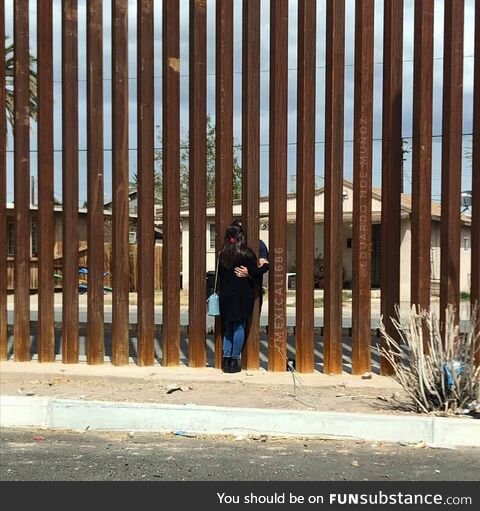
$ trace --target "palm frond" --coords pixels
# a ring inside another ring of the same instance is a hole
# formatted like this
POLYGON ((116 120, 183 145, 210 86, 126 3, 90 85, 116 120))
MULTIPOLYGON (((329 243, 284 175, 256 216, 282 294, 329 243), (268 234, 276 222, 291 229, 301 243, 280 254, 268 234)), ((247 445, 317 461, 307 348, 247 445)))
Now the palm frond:
MULTIPOLYGON (((6 111, 7 121, 13 130, 14 124, 14 45, 13 43, 6 46, 5 70, 6 80, 5 88, 6 96, 6 111)), ((37 119, 38 104, 37 99, 37 76, 36 69, 37 59, 32 55, 30 56, 29 77, 29 106, 30 116, 33 120, 37 119)), ((8 38, 5 39, 7 42, 8 38)))

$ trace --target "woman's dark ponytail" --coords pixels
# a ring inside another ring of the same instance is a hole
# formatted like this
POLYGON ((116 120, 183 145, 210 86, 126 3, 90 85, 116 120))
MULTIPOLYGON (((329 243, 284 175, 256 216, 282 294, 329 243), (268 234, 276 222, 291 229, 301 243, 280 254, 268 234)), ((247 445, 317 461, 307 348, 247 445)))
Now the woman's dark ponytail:
POLYGON ((227 227, 222 248, 220 254, 220 261, 224 267, 229 268, 242 264, 245 259, 250 258, 255 259, 255 255, 252 250, 248 247, 242 226, 240 222, 237 220, 227 227))

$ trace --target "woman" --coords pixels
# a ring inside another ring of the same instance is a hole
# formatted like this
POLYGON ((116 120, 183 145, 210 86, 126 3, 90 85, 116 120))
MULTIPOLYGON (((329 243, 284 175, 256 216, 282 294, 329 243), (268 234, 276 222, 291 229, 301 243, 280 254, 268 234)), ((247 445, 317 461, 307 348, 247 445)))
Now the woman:
POLYGON ((218 270, 220 315, 224 323, 225 331, 223 349, 223 372, 234 373, 241 371, 239 361, 244 342, 247 320, 252 315, 254 304, 254 285, 252 279, 238 277, 234 269, 241 266, 246 266, 251 277, 259 277, 268 270, 268 262, 261 258, 259 267, 255 253, 247 245, 242 227, 239 222, 234 222, 227 229, 222 249, 219 254, 219 261, 218 270))

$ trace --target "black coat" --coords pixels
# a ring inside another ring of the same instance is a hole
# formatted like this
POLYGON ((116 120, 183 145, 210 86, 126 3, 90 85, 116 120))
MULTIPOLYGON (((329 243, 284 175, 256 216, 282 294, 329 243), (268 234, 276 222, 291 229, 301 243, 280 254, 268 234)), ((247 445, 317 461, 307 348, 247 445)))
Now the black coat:
POLYGON ((247 266, 250 277, 258 278, 263 275, 268 269, 268 263, 258 267, 256 257, 247 258, 230 268, 226 268, 220 261, 218 274, 219 286, 219 292, 220 314, 223 320, 232 321, 245 320, 252 315, 254 304, 254 283, 252 278, 237 277, 234 271, 235 267, 242 266, 247 266))

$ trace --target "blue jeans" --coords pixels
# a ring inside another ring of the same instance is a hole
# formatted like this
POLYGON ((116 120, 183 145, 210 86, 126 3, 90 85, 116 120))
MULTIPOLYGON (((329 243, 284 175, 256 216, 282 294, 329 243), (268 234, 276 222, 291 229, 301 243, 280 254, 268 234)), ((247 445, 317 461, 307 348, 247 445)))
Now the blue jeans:
POLYGON ((243 347, 245 336, 245 330, 246 320, 238 320, 236 321, 225 321, 225 331, 223 347, 223 357, 235 359, 239 359, 243 347))

